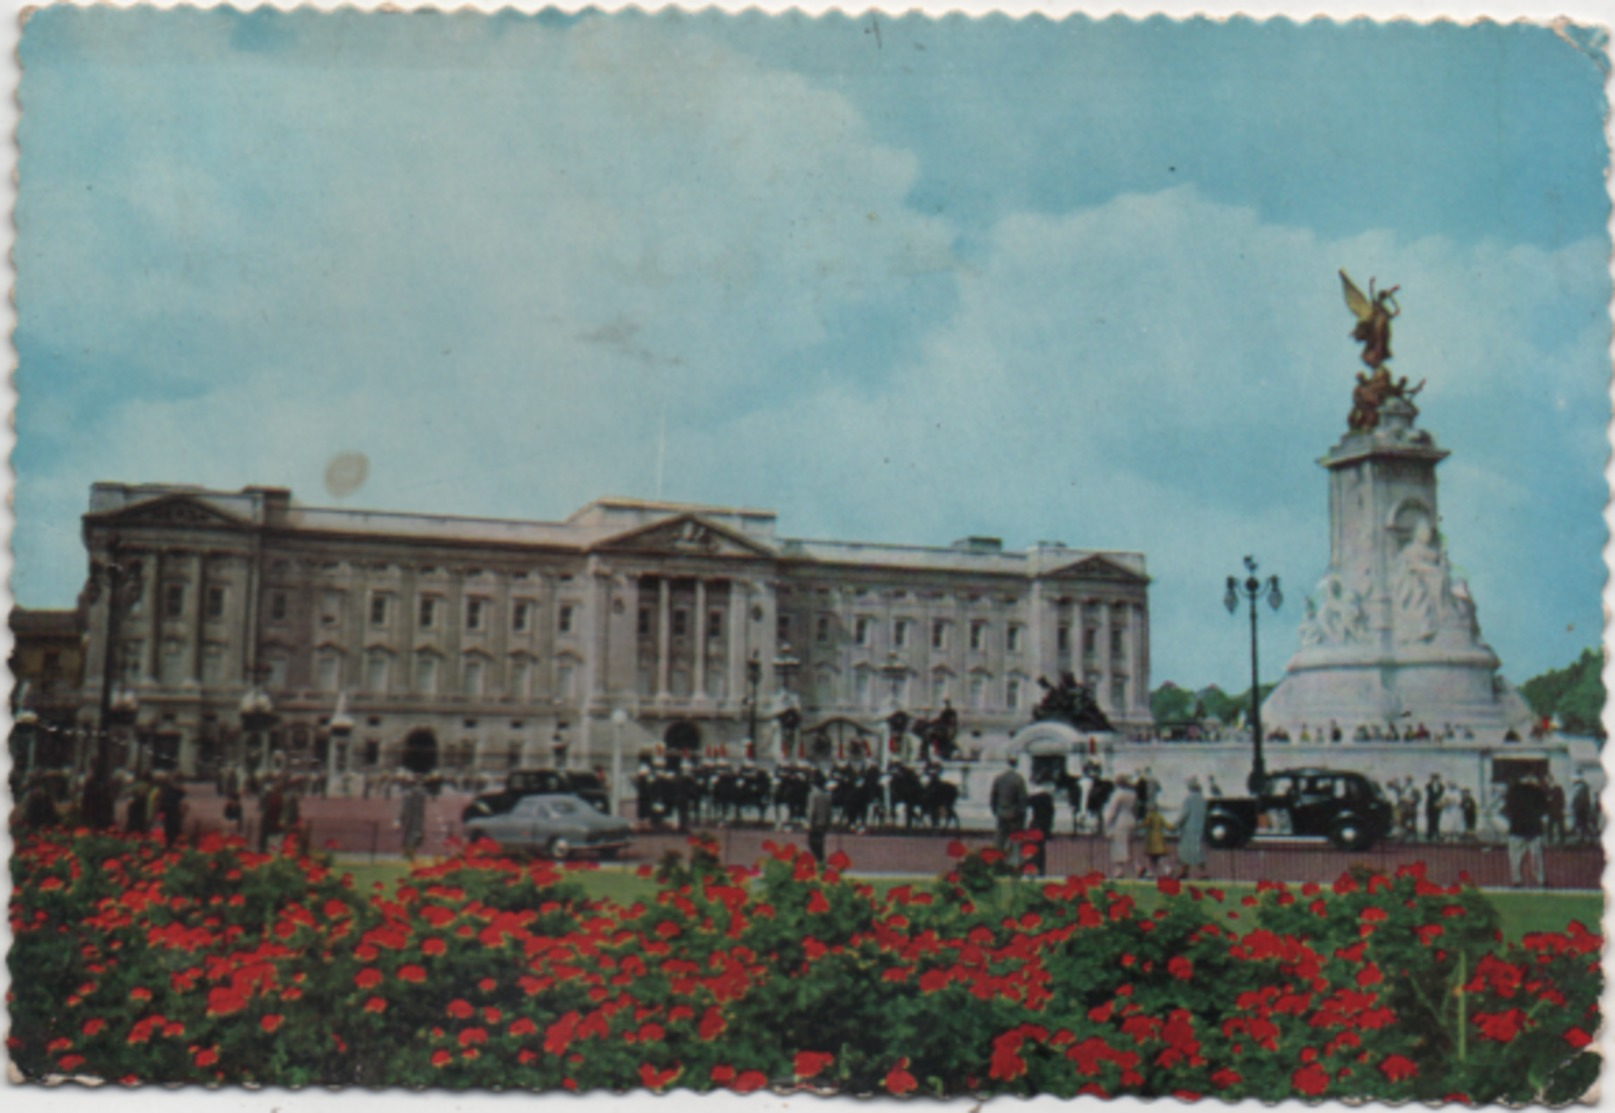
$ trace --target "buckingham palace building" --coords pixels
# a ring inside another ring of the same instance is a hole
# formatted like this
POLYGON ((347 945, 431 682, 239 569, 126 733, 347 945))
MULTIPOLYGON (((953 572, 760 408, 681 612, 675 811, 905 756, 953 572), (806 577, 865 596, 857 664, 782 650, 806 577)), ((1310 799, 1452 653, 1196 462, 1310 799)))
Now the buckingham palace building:
POLYGON ((86 731, 110 727, 120 762, 135 755, 193 776, 270 758, 334 775, 408 770, 470 776, 554 763, 597 766, 615 749, 786 758, 806 753, 802 738, 875 729, 897 710, 917 719, 954 711, 961 744, 1006 735, 1029 721, 1043 679, 1071 672, 1089 688, 1120 731, 1149 725, 1149 582, 1143 555, 1042 543, 1020 552, 980 536, 937 547, 781 538, 773 511, 600 498, 559 523, 304 507, 285 489, 253 487, 231 492, 179 486, 96 483, 82 524, 90 571, 82 601, 88 632, 79 722, 86 731))

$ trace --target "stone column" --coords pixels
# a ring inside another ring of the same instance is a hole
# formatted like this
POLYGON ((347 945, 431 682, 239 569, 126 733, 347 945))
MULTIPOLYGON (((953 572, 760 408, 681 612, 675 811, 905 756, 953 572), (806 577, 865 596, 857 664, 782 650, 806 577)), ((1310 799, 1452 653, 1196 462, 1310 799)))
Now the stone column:
POLYGON ((665 702, 670 699, 669 684, 670 652, 670 583, 666 576, 660 576, 658 580, 658 619, 657 636, 656 699, 660 702, 665 702))
POLYGON ((731 706, 736 706, 745 690, 745 664, 748 654, 748 634, 750 619, 749 611, 751 605, 746 583, 738 578, 730 580, 728 654, 726 664, 728 680, 726 702, 731 706))
POLYGON ((1109 600, 1101 600, 1099 605, 1100 615, 1100 625, 1098 633, 1098 657, 1101 679, 1100 684, 1101 692, 1097 693, 1100 705, 1110 714, 1121 714, 1125 708, 1115 706, 1111 699, 1112 682, 1114 674, 1114 661, 1112 653, 1112 637, 1113 625, 1112 612, 1113 602, 1109 600))
POLYGON ((696 701, 704 701, 706 697, 705 679, 706 659, 706 585, 703 579, 697 578, 695 582, 695 597, 693 619, 691 632, 694 651, 694 660, 692 684, 692 698, 696 701))

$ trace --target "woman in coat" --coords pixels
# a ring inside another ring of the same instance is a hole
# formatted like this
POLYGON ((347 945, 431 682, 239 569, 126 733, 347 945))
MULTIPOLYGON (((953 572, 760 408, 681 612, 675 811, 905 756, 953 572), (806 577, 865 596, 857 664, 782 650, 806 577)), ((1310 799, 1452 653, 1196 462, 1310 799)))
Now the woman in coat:
POLYGON ((1115 790, 1111 796, 1106 823, 1106 830, 1109 836, 1109 849, 1113 878, 1121 878, 1128 875, 1132 868, 1131 858, 1132 854, 1131 842, 1136 823, 1136 791, 1130 778, 1124 776, 1117 779, 1115 790))
POLYGON ((1202 787, 1198 777, 1191 777, 1187 783, 1188 793, 1183 803, 1176 825, 1178 836, 1177 858, 1180 865, 1180 878, 1188 878, 1192 868, 1199 868, 1201 877, 1207 877, 1204 831, 1206 819, 1206 799, 1202 792, 1202 787))

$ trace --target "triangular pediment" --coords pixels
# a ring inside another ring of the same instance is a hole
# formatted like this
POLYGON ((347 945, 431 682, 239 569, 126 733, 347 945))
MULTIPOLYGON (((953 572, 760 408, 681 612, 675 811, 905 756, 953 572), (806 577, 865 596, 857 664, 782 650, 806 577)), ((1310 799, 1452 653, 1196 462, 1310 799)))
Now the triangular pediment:
POLYGON ((1073 581, 1106 582, 1134 584, 1148 584, 1148 577, 1130 569, 1115 561, 1100 555, 1092 555, 1056 569, 1046 574, 1048 578, 1073 581))
POLYGON ((191 495, 170 493, 132 506, 86 516, 97 522, 122 526, 160 525, 241 527, 248 524, 244 520, 216 508, 191 495))
POLYGON ((636 528, 608 539, 595 546, 595 551, 604 552, 721 558, 772 559, 775 554, 767 547, 737 531, 693 514, 685 514, 636 528))

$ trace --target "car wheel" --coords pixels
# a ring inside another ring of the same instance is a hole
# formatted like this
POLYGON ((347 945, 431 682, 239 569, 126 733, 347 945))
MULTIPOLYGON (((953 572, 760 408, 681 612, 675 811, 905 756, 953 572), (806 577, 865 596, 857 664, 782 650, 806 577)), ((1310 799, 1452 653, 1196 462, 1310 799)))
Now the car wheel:
POLYGON ((557 836, 549 840, 547 847, 547 853, 550 858, 558 861, 565 860, 571 852, 571 846, 565 838, 557 836))
POLYGON ((1232 849, 1242 845, 1244 840, 1243 833, 1239 825, 1226 816, 1213 816, 1207 825, 1206 838, 1210 846, 1221 849, 1232 849))
POLYGON ((1340 822, 1330 834, 1330 839, 1334 846, 1342 850, 1357 850, 1365 848, 1368 839, 1366 833, 1357 821, 1348 819, 1340 822))

